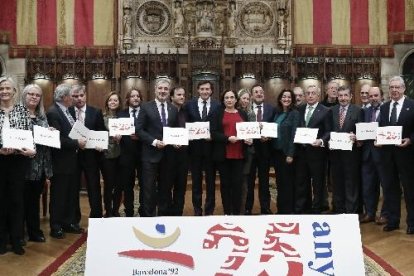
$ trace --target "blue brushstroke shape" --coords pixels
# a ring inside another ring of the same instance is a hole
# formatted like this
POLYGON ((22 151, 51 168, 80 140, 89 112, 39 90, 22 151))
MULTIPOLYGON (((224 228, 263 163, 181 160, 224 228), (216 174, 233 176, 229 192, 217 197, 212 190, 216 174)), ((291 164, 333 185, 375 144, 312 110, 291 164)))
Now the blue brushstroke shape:
POLYGON ((164 224, 156 224, 156 227, 155 227, 158 233, 165 234, 166 232, 166 228, 164 224))

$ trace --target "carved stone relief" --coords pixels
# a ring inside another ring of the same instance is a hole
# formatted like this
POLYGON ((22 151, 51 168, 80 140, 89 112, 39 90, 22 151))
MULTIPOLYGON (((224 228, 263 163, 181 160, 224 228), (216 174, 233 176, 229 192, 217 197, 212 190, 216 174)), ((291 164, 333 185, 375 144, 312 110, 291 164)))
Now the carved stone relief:
POLYGON ((148 45, 157 45, 158 49, 174 50, 179 47, 182 53, 187 52, 189 38, 192 42, 201 42, 206 41, 210 46, 222 43, 230 50, 234 48, 238 50, 251 50, 263 46, 265 50, 272 48, 281 51, 289 51, 291 43, 291 0, 262 0, 258 1, 226 0, 153 0, 149 1, 141 0, 120 0, 119 17, 120 47, 130 53, 137 52, 138 48, 142 49, 148 45))

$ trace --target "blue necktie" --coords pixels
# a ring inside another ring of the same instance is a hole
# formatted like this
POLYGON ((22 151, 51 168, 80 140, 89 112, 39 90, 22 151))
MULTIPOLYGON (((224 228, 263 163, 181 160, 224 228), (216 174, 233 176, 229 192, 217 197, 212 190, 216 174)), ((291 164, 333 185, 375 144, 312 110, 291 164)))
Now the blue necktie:
POLYGON ((164 107, 164 103, 161 103, 161 118, 162 124, 163 126, 167 126, 166 115, 164 107))

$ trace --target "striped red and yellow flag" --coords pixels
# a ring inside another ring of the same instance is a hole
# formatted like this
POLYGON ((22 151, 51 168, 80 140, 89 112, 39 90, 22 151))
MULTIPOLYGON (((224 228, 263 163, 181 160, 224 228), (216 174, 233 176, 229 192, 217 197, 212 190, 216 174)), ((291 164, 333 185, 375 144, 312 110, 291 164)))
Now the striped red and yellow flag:
POLYGON ((114 18, 114 12, 115 0, 4 0, 1 2, 8 2, 0 8, 0 30, 5 30, 10 31, 12 43, 16 45, 57 46, 113 46, 114 18))
POLYGON ((338 45, 388 45, 388 32, 405 31, 414 30, 414 0, 305 0, 295 1, 294 10, 294 39, 295 44, 338 45))

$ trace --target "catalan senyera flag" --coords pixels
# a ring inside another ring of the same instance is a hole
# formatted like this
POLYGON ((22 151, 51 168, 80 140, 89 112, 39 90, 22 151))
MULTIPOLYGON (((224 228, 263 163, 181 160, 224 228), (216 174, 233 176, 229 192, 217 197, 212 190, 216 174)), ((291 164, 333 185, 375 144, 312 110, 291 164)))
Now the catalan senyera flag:
POLYGON ((295 44, 338 45, 388 45, 388 32, 401 32, 414 30, 414 0, 304 0, 296 0, 294 6, 294 40, 295 44))
POLYGON ((115 0, 2 0, 0 7, 0 29, 9 31, 11 34, 11 43, 17 45, 56 46, 113 46, 114 14, 115 0))

